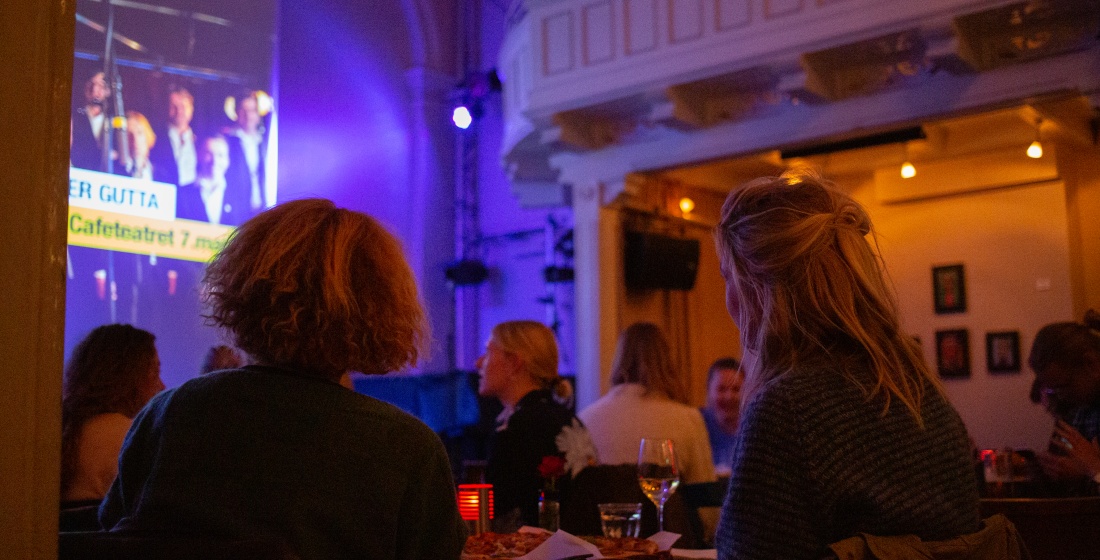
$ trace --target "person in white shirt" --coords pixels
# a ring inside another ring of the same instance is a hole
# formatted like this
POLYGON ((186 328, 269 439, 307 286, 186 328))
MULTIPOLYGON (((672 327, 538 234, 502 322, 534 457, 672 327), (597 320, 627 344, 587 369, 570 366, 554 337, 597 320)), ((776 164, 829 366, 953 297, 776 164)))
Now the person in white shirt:
POLYGON ((621 334, 612 365, 611 381, 613 385, 607 394, 580 412, 578 416, 588 429, 595 444, 600 462, 606 464, 633 464, 637 461, 640 439, 656 438, 673 440, 681 473, 681 483, 714 482, 716 478, 707 431, 700 410, 687 404, 687 395, 682 380, 672 365, 670 348, 659 327, 650 323, 634 323, 621 334))
POLYGON ((169 91, 168 100, 168 116, 167 127, 162 130, 162 136, 167 138, 167 142, 162 142, 161 146, 155 147, 151 155, 154 164, 155 180, 176 185, 185 185, 195 182, 197 170, 197 149, 196 144, 197 136, 191 125, 194 112, 194 98, 188 90, 174 85, 169 91))
POLYGON ((259 92, 251 91, 238 98, 235 107, 235 126, 224 132, 230 147, 231 166, 227 174, 230 191, 246 199, 250 213, 256 213, 268 206, 265 196, 265 169, 267 157, 267 145, 259 92))
POLYGON ((227 195, 226 172, 230 163, 229 148, 225 138, 220 136, 214 136, 205 139, 199 146, 197 179, 194 183, 180 187, 177 192, 177 218, 201 221, 224 225, 239 225, 248 219, 247 212, 243 209, 227 195))

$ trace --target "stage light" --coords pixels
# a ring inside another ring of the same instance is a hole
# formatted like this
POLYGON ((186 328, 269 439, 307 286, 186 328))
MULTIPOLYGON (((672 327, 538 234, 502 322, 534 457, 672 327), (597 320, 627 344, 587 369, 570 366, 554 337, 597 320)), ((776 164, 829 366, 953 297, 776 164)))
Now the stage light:
POLYGON ((687 197, 682 197, 679 202, 679 207, 684 215, 692 212, 695 208, 695 204, 692 199, 687 197))
POLYGON ((458 106, 453 111, 452 120, 457 127, 464 130, 469 128, 473 121, 472 115, 469 109, 465 106, 458 106))

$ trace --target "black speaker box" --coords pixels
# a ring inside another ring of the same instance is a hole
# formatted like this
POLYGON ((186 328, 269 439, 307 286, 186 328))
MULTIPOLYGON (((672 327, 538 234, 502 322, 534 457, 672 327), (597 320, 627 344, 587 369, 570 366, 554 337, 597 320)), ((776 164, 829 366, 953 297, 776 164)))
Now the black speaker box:
POLYGON ((700 244, 698 240, 671 237, 648 233, 627 231, 625 239, 625 281, 628 289, 692 290, 694 286, 699 262, 700 244))

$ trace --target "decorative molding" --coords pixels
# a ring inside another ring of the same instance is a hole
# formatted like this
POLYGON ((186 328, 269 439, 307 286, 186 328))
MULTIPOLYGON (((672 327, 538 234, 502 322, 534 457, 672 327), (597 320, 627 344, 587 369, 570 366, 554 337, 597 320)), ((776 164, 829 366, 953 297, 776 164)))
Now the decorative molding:
POLYGON ((625 55, 636 55, 657 50, 659 41, 657 20, 658 16, 657 0, 625 0, 623 4, 624 18, 625 55))
POLYGON ((585 5, 582 10, 582 42, 583 64, 589 66, 614 60, 615 56, 615 27, 613 6, 610 0, 585 5))
POLYGON ((763 12, 765 19, 773 19, 790 16, 801 12, 803 9, 804 0, 763 0, 763 12))
POLYGON ((690 42, 702 38, 706 27, 703 0, 668 0, 669 44, 680 44, 690 42))
POLYGON ((715 29, 720 32, 737 29, 747 26, 752 22, 752 2, 749 0, 715 0, 715 29))
POLYGON ((543 74, 548 76, 566 72, 574 68, 574 30, 573 13, 569 11, 561 11, 544 18, 542 22, 542 34, 543 74))

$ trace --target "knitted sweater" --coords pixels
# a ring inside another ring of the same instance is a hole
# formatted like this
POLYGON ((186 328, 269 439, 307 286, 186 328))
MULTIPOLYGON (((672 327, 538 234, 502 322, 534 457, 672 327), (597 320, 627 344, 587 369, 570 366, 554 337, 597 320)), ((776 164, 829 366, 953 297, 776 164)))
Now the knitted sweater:
POLYGON ((107 529, 282 538, 302 560, 370 559, 402 560, 459 558, 467 532, 459 516, 447 454, 439 438, 421 421, 389 404, 350 391, 333 382, 274 368, 250 366, 202 376, 157 396, 136 417, 119 459, 119 474, 99 510, 101 525, 107 529))
POLYGON ((719 559, 817 559, 824 555, 826 545, 863 532, 876 535, 914 534, 925 540, 944 540, 976 531, 979 526, 978 490, 973 473, 966 430, 956 411, 929 386, 922 403, 923 429, 919 428, 906 407, 895 400, 884 416, 882 399, 868 401, 859 388, 838 373, 817 371, 789 374, 766 385, 751 401, 743 414, 735 452, 731 482, 716 536, 719 559))

